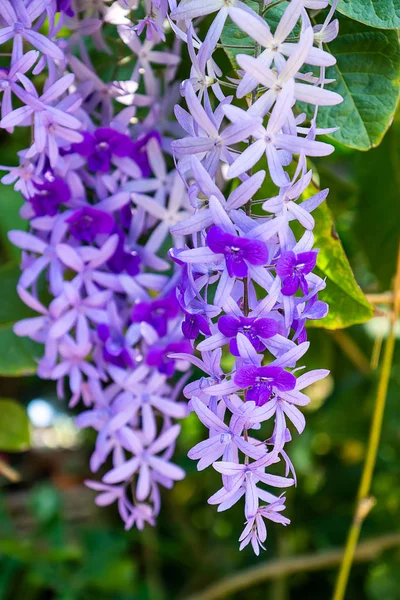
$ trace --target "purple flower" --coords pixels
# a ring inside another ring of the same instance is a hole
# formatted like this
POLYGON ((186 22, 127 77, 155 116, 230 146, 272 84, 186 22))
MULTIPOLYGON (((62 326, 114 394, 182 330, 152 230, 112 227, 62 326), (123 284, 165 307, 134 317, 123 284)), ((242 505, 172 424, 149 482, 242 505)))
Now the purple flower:
POLYGON ((184 336, 188 339, 196 339, 200 332, 207 336, 211 335, 210 327, 205 317, 201 314, 197 313, 192 314, 185 311, 185 317, 182 323, 182 332, 184 336))
POLYGON ((162 337, 166 335, 168 328, 168 320, 173 319, 176 317, 179 311, 179 304, 174 293, 164 298, 159 298, 151 302, 143 302, 135 304, 131 313, 131 320, 135 323, 145 322, 150 324, 156 330, 160 337, 162 337))
POLYGON ((149 16, 141 20, 134 28, 139 36, 146 28, 146 39, 150 41, 161 39, 165 42, 165 36, 162 28, 157 22, 157 21, 149 16))
POLYGON ((126 339, 121 333, 104 324, 100 324, 97 328, 97 333, 100 339, 103 343, 103 357, 105 361, 121 368, 131 368, 135 365, 131 355, 126 346, 126 339))
POLYGON ((18 96, 25 105, 10 112, 0 122, 0 126, 7 129, 24 124, 32 115, 33 121, 33 130, 34 136, 33 143, 29 151, 32 156, 38 153, 46 153, 49 159, 51 167, 55 168, 59 159, 61 146, 60 139, 69 144, 81 142, 82 134, 78 131, 82 126, 80 120, 69 113, 79 108, 82 99, 71 94, 67 101, 62 97, 69 89, 74 82, 75 76, 70 73, 63 76, 46 88, 40 97, 35 87, 25 75, 18 75, 25 89, 19 87, 18 96), (58 100, 56 106, 52 105, 58 100))
POLYGON ((132 150, 130 156, 140 168, 142 173, 142 178, 149 178, 151 174, 151 169, 148 157, 146 150, 147 143, 152 139, 156 139, 161 146, 161 137, 159 133, 155 131, 151 131, 136 141, 132 142, 132 150))
POLYGON ((49 180, 45 180, 42 184, 35 183, 36 194, 29 199, 36 216, 55 216, 59 210, 59 205, 67 203, 71 197, 71 193, 67 183, 60 178, 55 177, 49 180))
POLYGON ((133 150, 133 144, 129 137, 110 128, 103 127, 98 129, 92 134, 88 132, 83 132, 84 141, 72 145, 72 151, 87 158, 88 170, 95 172, 109 173, 113 156, 121 158, 130 156, 133 150))
POLYGON ((282 294, 286 296, 293 296, 298 291, 299 287, 304 294, 308 294, 308 284, 305 275, 309 274, 314 268, 316 264, 317 252, 303 252, 296 255, 293 251, 283 252, 277 263, 276 269, 277 275, 282 279, 282 294))
POLYGON ((75 13, 72 9, 71 4, 71 0, 56 0, 57 13, 58 12, 62 12, 66 14, 68 16, 73 17, 75 13))
POLYGON ((289 391, 295 388, 296 382, 296 378, 290 373, 280 367, 270 366, 263 367, 245 366, 238 370, 234 377, 235 383, 243 389, 247 389, 246 396, 246 400, 255 402, 257 406, 263 406, 271 397, 275 390, 280 391, 289 391))
POLYGON ((295 313, 295 317, 292 323, 292 327, 295 331, 294 339, 298 339, 299 344, 307 340, 306 325, 307 319, 312 320, 318 320, 324 318, 328 313, 329 308, 327 303, 317 299, 319 294, 315 293, 307 302, 302 301, 296 306, 295 313))
POLYGON ((178 342, 173 342, 166 344, 157 343, 150 347, 147 353, 146 360, 147 365, 157 368, 159 372, 171 377, 175 371, 175 360, 169 357, 170 354, 179 353, 192 353, 192 349, 191 344, 185 340, 178 342))
POLYGON ((69 230, 73 237, 78 240, 90 243, 94 241, 97 235, 102 234, 110 235, 114 229, 115 223, 114 218, 109 214, 91 207, 85 207, 76 211, 67 219, 67 223, 69 223, 69 230))
POLYGON ((1 29, 0 42, 2 44, 13 38, 13 57, 16 61, 21 58, 23 51, 23 42, 25 41, 47 56, 53 59, 62 61, 64 57, 62 50, 52 41, 44 35, 37 32, 32 23, 45 11, 46 3, 42 2, 32 2, 27 6, 21 1, 16 2, 8 0, 1 0, 0 4, 2 21, 6 25, 1 29))
POLYGON ((224 232, 219 226, 212 226, 209 230, 207 235, 206 242, 209 248, 216 254, 221 254, 224 256, 228 273, 230 277, 246 277, 248 273, 247 263, 258 266, 266 265, 268 262, 268 249, 265 243, 260 241, 243 238, 224 232))
POLYGON ((136 251, 129 251, 125 250, 125 245, 126 237, 122 230, 117 230, 118 236, 118 243, 115 251, 113 255, 109 260, 107 264, 111 271, 118 274, 125 272, 132 276, 132 277, 136 275, 140 272, 140 266, 141 260, 136 251))
POLYGON ((262 340, 275 336, 278 332, 278 324, 274 319, 264 318, 258 318, 240 317, 225 315, 220 318, 218 322, 218 329, 223 335, 230 339, 230 352, 235 356, 239 356, 239 352, 236 337, 238 333, 244 334, 251 343, 257 352, 262 352, 266 347, 262 340))

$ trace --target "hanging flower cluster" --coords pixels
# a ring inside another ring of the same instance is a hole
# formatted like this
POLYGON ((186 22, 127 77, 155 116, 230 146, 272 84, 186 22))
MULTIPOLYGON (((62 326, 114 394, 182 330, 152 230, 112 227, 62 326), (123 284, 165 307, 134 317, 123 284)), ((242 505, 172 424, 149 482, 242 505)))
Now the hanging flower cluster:
MULTIPOLYGON (((1 167, 8 172, 1 180, 21 192, 25 200, 21 214, 29 223, 29 231, 11 231, 10 240, 22 250, 22 275, 17 289, 21 299, 39 315, 16 324, 15 333, 44 344, 44 353, 37 366, 41 378, 56 380, 59 395, 63 397, 65 380, 71 393, 71 407, 82 401, 84 408, 77 420, 78 427, 92 427, 99 433, 90 466, 95 473, 111 456, 111 469, 100 482, 87 482, 99 494, 96 501, 100 506, 116 502, 127 528, 152 523, 160 508, 159 486, 169 487, 184 476, 182 469, 170 462, 180 426, 173 421, 186 415, 187 403, 176 401, 187 378, 188 361, 171 358, 169 354, 191 352, 191 346, 181 332, 182 317, 175 291, 180 269, 160 255, 169 235, 169 228, 189 215, 186 188, 177 171, 167 169, 170 142, 179 128, 170 119, 170 110, 180 91, 173 83, 180 42, 157 49, 164 37, 163 24, 167 8, 165 2, 145 2, 145 12, 133 23, 128 17, 135 2, 120 0, 113 3, 76 0, 0 0, 0 27, 1 65, 0 74, 1 116, 0 127, 12 134, 15 127, 26 127, 28 148, 19 152, 17 167, 1 167), (115 67, 107 81, 99 73, 110 61, 115 67), (89 49, 92 45, 103 55, 98 67, 89 49), (157 66, 159 77, 155 77, 153 65, 157 66)), ((173 235, 174 245, 182 243, 180 234, 173 235)))
POLYGON ((22 250, 22 275, 17 289, 21 299, 39 315, 16 324, 15 333, 44 344, 44 353, 38 364, 39 377, 56 380, 59 395, 63 396, 66 381, 71 394, 70 406, 84 404, 76 424, 99 432, 90 467, 95 472, 108 461, 111 467, 101 480, 86 483, 97 492, 98 505, 116 503, 127 528, 152 523, 160 508, 159 486, 169 487, 185 473, 171 461, 180 426, 173 421, 187 415, 187 403, 178 400, 182 392, 209 434, 188 453, 201 470, 211 465, 222 475, 222 487, 208 501, 224 511, 244 497, 245 526, 240 538, 240 549, 250 543, 257 554, 267 538, 266 519, 286 525, 285 497, 270 489, 291 487, 297 479, 286 449, 292 437, 288 425, 301 433, 306 423, 300 408, 310 401, 302 390, 327 375, 327 370, 305 371, 302 362, 308 348, 306 322, 325 317, 329 307, 317 297, 326 284, 314 271, 318 250, 314 246, 312 211, 326 199, 328 189, 311 196, 309 190, 312 174, 306 159, 330 154, 334 147, 316 137, 336 130, 317 127, 318 107, 339 104, 343 98, 327 88, 326 70, 336 59, 321 46, 337 36, 337 21, 332 21, 334 2, 323 24, 312 26, 307 10, 326 8, 328 0, 297 0, 273 2, 258 0, 259 12, 240 0, 96 0, 0 0, 0 64, 1 128, 11 134, 16 127, 26 128, 28 147, 18 153, 19 166, 4 168, 3 184, 13 184, 25 199, 21 214, 29 223, 29 231, 11 231, 10 240, 22 250), (251 41, 255 52, 236 55, 239 79, 225 78, 216 61, 225 23, 233 22, 251 41), (183 84, 177 82, 181 45, 192 63, 183 84), (200 379, 188 383, 190 363, 202 371, 200 379), (203 41, 197 32, 204 16, 211 22, 203 41), (274 31, 267 24, 269 10, 280 19, 274 31), (274 196, 263 191, 266 182, 277 187, 274 196), (272 471, 285 463, 284 476, 272 471), (187 109, 176 104, 182 95, 187 109))
POLYGON ((201 378, 185 386, 184 392, 194 412, 209 431, 207 438, 190 450, 189 457, 198 461, 199 471, 211 465, 222 475, 222 487, 208 501, 225 511, 244 496, 246 524, 240 538, 240 549, 250 543, 257 555, 267 536, 265 519, 286 525, 284 496, 272 493, 270 488, 285 488, 295 483, 295 472, 286 450, 291 438, 289 423, 301 434, 306 423, 300 408, 310 402, 303 389, 327 375, 327 370, 305 371, 302 361, 308 347, 305 327, 307 320, 324 318, 329 307, 318 299, 318 293, 326 283, 314 272, 318 250, 313 247, 314 209, 327 197, 327 189, 303 200, 313 175, 307 166, 307 157, 327 156, 335 149, 330 144, 316 140, 316 136, 334 131, 316 127, 318 107, 340 104, 342 97, 326 88, 325 68, 336 60, 320 46, 337 35, 337 22, 331 22, 332 9, 323 24, 313 28, 305 8, 325 8, 327 1, 292 0, 281 5, 279 24, 273 32, 263 17, 270 7, 261 0, 259 15, 241 0, 181 1, 170 13, 177 38, 185 40, 192 63, 190 76, 181 86, 187 109, 176 106, 175 116, 187 135, 172 143, 179 173, 186 182, 194 214, 172 227, 172 234, 187 237, 187 245, 175 246, 170 256, 184 269, 177 296, 185 316, 182 331, 202 356, 174 353, 172 358, 190 361, 204 372, 201 378), (223 80, 213 57, 227 18, 254 40, 254 55, 237 54, 240 80, 223 80), (216 13, 203 42, 197 36, 194 19, 216 13), (263 181, 269 177, 278 189, 274 198, 263 198, 263 181), (286 464, 285 476, 274 475, 269 467, 282 461, 286 464), (298 102, 311 105, 311 121, 300 110, 298 102), (235 90, 235 96, 224 96, 224 85, 235 90), (253 208, 262 203, 263 214, 253 208), (252 202, 256 193, 263 199, 252 202), (234 178, 239 185, 229 185, 234 178))

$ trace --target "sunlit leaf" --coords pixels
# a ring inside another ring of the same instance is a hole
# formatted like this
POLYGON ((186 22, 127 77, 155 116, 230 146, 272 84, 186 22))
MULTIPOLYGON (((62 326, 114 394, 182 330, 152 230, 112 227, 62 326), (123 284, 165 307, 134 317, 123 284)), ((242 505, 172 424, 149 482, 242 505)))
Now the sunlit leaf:
POLYGON ((1 416, 0 423, 0 451, 12 452, 17 451, 23 451, 30 447, 29 421, 25 409, 17 401, 10 399, 0 398, 0 412, 1 416))
POLYGON ((20 273, 19 266, 12 263, 0 267, 0 277, 2 293, 0 307, 0 375, 5 376, 17 376, 35 374, 37 365, 35 358, 41 355, 41 350, 40 345, 26 338, 21 338, 15 335, 13 331, 13 325, 18 320, 34 316, 33 311, 24 305, 18 296, 16 288, 20 273))
POLYGON ((372 27, 387 29, 395 29, 400 27, 400 0, 340 0, 338 4, 337 10, 350 18, 361 22, 372 27))
POLYGON ((316 273, 326 279, 327 287, 320 293, 319 298, 329 304, 330 309, 327 317, 319 321, 309 322, 309 325, 331 329, 337 329, 368 321, 373 315, 373 307, 369 304, 357 283, 339 238, 335 230, 332 216, 325 202, 324 203, 313 212, 316 223, 314 231, 315 239, 315 247, 321 249, 318 256, 316 273))
MULTIPOLYGON (((400 93, 400 48, 397 32, 373 29, 355 21, 341 17, 339 36, 325 48, 337 58, 337 65, 326 69, 326 77, 336 81, 328 86, 330 90, 340 93, 345 100, 340 104, 330 107, 321 107, 319 111, 318 124, 322 127, 340 127, 339 131, 329 136, 352 149, 367 150, 379 144, 392 121, 400 93)), ((235 57, 239 52, 254 55, 254 41, 231 22, 224 30, 222 37, 224 48, 234 67, 237 68, 235 57)), ((282 4, 267 13, 266 19, 274 31, 281 9, 282 4)), ((311 115, 312 108, 308 105, 303 107, 311 115)), ((314 69, 307 66, 306 71, 314 69)))

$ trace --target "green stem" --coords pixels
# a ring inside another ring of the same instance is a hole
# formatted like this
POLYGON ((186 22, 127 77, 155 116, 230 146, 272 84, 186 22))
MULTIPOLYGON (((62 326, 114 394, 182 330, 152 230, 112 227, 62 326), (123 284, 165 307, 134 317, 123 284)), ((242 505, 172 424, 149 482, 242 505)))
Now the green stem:
POLYGON ((395 334, 394 329, 399 314, 400 302, 400 247, 399 249, 396 273, 394 283, 394 307, 391 317, 391 324, 389 334, 386 342, 378 386, 374 411, 371 427, 366 458, 357 496, 356 506, 351 526, 348 535, 342 561, 333 596, 333 600, 344 600, 350 572, 363 522, 376 502, 370 495, 371 484, 376 462, 382 428, 383 418, 391 370, 395 344, 395 334))
POLYGON ((271 9, 277 6, 286 0, 275 0, 277 1, 270 3, 272 4, 267 5, 267 7, 263 10, 262 14, 263 16, 271 9))

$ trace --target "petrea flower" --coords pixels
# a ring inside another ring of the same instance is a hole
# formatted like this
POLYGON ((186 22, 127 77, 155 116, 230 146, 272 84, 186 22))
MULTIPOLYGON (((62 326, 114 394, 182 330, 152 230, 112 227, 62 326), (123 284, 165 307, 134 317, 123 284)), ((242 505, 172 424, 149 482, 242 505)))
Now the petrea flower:
POLYGON ((135 304, 131 313, 131 320, 135 323, 145 322, 150 324, 157 332, 160 337, 162 337, 166 335, 168 327, 168 320, 174 319, 177 315, 179 311, 179 305, 175 295, 170 294, 167 298, 160 298, 151 302, 144 302, 135 304))
POLYGON ((126 249, 126 236, 122 230, 117 230, 118 236, 118 243, 115 251, 113 255, 108 261, 108 265, 111 271, 118 274, 126 272, 131 276, 135 276, 139 273, 140 269, 141 260, 136 251, 126 249))
POLYGON ((56 2, 57 12, 61 12, 65 14, 70 17, 74 17, 74 12, 71 5, 71 0, 56 0, 56 2))
POLYGON ((13 110, 12 105, 12 93, 18 96, 18 93, 20 88, 17 84, 19 83, 18 74, 24 74, 30 70, 39 57, 39 52, 31 50, 24 55, 18 60, 11 65, 9 69, 4 68, 0 68, 0 89, 3 93, 1 104, 1 115, 3 119, 13 110))
POLYGON ((271 367, 273 366, 261 367, 247 366, 239 369, 234 378, 235 383, 243 389, 247 389, 246 396, 246 400, 254 401, 257 406, 262 406, 270 399, 273 392, 282 391, 288 391, 294 389, 296 382, 296 378, 290 373, 279 367, 271 367))
POLYGON ((308 301, 304 301, 300 300, 299 304, 297 304, 294 315, 295 315, 292 323, 292 327, 295 331, 294 339, 297 339, 300 344, 307 339, 307 335, 305 327, 307 320, 318 320, 324 318, 328 313, 329 308, 326 302, 318 300, 318 294, 314 294, 308 301))
MULTIPOLYGON (((333 152, 334 148, 329 144, 324 143, 281 132, 282 129, 292 114, 291 110, 294 86, 293 80, 289 80, 279 94, 271 114, 266 128, 260 127, 255 134, 256 141, 250 145, 230 167, 227 174, 230 178, 237 177, 254 166, 265 152, 272 181, 279 187, 288 185, 288 175, 283 171, 282 161, 278 151, 280 149, 310 156, 325 156, 333 152)), ((227 116, 235 121, 240 119, 247 118, 247 113, 236 108, 233 112, 228 106, 224 108, 227 116)))
MULTIPOLYGON (((242 69, 259 83, 266 87, 268 91, 261 95, 253 105, 250 111, 252 115, 265 115, 270 109, 285 86, 296 77, 298 72, 303 65, 307 57, 312 46, 313 36, 313 32, 310 26, 305 32, 300 41, 295 47, 295 50, 278 74, 263 65, 256 59, 247 55, 238 55, 237 60, 242 69)), ((302 101, 321 106, 326 106, 335 105, 340 103, 344 100, 340 95, 324 88, 319 87, 302 83, 295 82, 293 86, 293 95, 295 100, 302 101)))
POLYGON ((175 373, 176 365, 175 360, 170 356, 180 353, 191 353, 192 347, 188 341, 184 340, 179 342, 172 342, 167 344, 157 343, 150 347, 147 352, 146 361, 147 365, 157 368, 159 372, 171 377, 175 373))
POLYGON ((13 61, 17 61, 22 57, 23 51, 23 42, 25 41, 45 55, 56 60, 63 60, 64 56, 62 50, 52 41, 42 34, 38 33, 34 28, 33 22, 41 16, 45 9, 47 2, 32 2, 27 6, 21 1, 11 3, 10 0, 1 0, 0 6, 1 10, 1 15, 6 25, 0 32, 0 45, 13 38, 13 61))
POLYGON ((218 320, 218 329, 223 335, 230 339, 229 349, 234 356, 239 356, 239 352, 236 338, 239 332, 247 337, 257 352, 262 352, 266 347, 262 340, 275 336, 278 332, 278 325, 277 320, 265 318, 258 318, 240 317, 225 315, 218 320))
POLYGON ((50 216, 54 216, 58 213, 60 204, 67 204, 71 197, 71 193, 69 188, 65 181, 57 177, 52 177, 48 180, 46 180, 42 183, 35 183, 35 193, 29 200, 36 216, 39 217, 47 215, 50 216))
POLYGON ((134 366, 134 361, 131 353, 127 347, 126 340, 122 333, 104 324, 100 324, 97 328, 97 334, 104 345, 102 354, 105 361, 121 368, 132 367, 134 366))
POLYGON ((299 287, 304 294, 308 294, 308 284, 305 276, 312 272, 316 264, 317 252, 302 252, 296 255, 293 251, 287 251, 282 254, 277 263, 276 269, 277 275, 282 279, 282 294, 286 296, 292 296, 298 291, 299 287))
POLYGON ((33 114, 34 128, 34 142, 29 152, 30 156, 46 151, 51 167, 55 167, 59 157, 59 144, 57 140, 63 140, 68 143, 81 141, 82 135, 77 130, 81 128, 81 122, 68 112, 77 108, 80 102, 72 104, 69 110, 64 110, 62 100, 54 107, 53 103, 58 99, 69 89, 75 79, 73 74, 65 75, 48 87, 40 97, 34 86, 26 76, 19 74, 19 79, 23 84, 25 89, 19 87, 18 96, 26 105, 9 112, 0 122, 0 126, 6 129, 25 124, 33 114))
POLYGON ((71 234, 75 239, 89 243, 93 242, 99 234, 110 235, 114 229, 115 223, 113 216, 107 213, 88 206, 74 212, 66 221, 69 225, 69 230, 71 234))
MULTIPOLYGON (((207 157, 208 169, 213 175, 220 159, 229 164, 232 162, 231 153, 231 146, 250 137, 261 123, 259 116, 250 117, 245 120, 237 121, 219 133, 219 128, 221 117, 213 122, 199 101, 190 82, 186 82, 184 90, 186 102, 193 118, 193 130, 200 130, 197 137, 192 136, 183 138, 172 143, 172 147, 176 156, 179 158, 189 155, 202 154, 207 157)), ((183 120, 177 112, 178 121, 184 126, 183 120)))
POLYGON ((184 320, 182 323, 182 332, 187 339, 192 340, 196 339, 199 336, 200 332, 207 336, 211 335, 210 327, 206 318, 202 314, 196 313, 188 313, 186 310, 184 320))
POLYGON ((146 448, 143 447, 138 438, 135 441, 135 457, 113 469, 104 477, 103 481, 107 484, 114 484, 131 478, 134 473, 139 469, 139 475, 136 492, 139 500, 145 500, 151 491, 151 469, 168 479, 179 480, 183 478, 185 474, 183 470, 179 467, 156 455, 167 448, 174 442, 180 431, 180 425, 175 425, 169 429, 146 448))
POLYGON ((228 273, 230 277, 246 277, 248 273, 248 268, 247 263, 258 266, 262 266, 268 263, 268 249, 265 243, 257 240, 248 239, 226 233, 217 226, 212 226, 208 232, 206 242, 211 251, 216 254, 224 257, 228 273))
POLYGON ((86 158, 89 170, 95 172, 109 173, 112 159, 113 156, 122 158, 130 156, 133 151, 133 145, 129 137, 114 130, 109 128, 99 128, 92 134, 88 132, 83 132, 83 141, 72 145, 72 151, 86 158))
MULTIPOLYGON (((260 68, 264 67, 268 68, 274 60, 277 69, 281 68, 283 61, 283 57, 289 57, 298 51, 298 45, 290 42, 285 42, 295 26, 301 14, 304 4, 304 0, 292 0, 286 9, 273 35, 267 23, 251 13, 244 14, 235 8, 231 8, 230 15, 232 20, 246 33, 265 49, 257 59, 260 68)), ((308 64, 320 66, 330 66, 336 63, 335 58, 329 53, 317 48, 310 46, 303 62, 308 64)), ((247 72, 238 86, 237 95, 239 98, 251 92, 257 85, 258 79, 247 72)))

